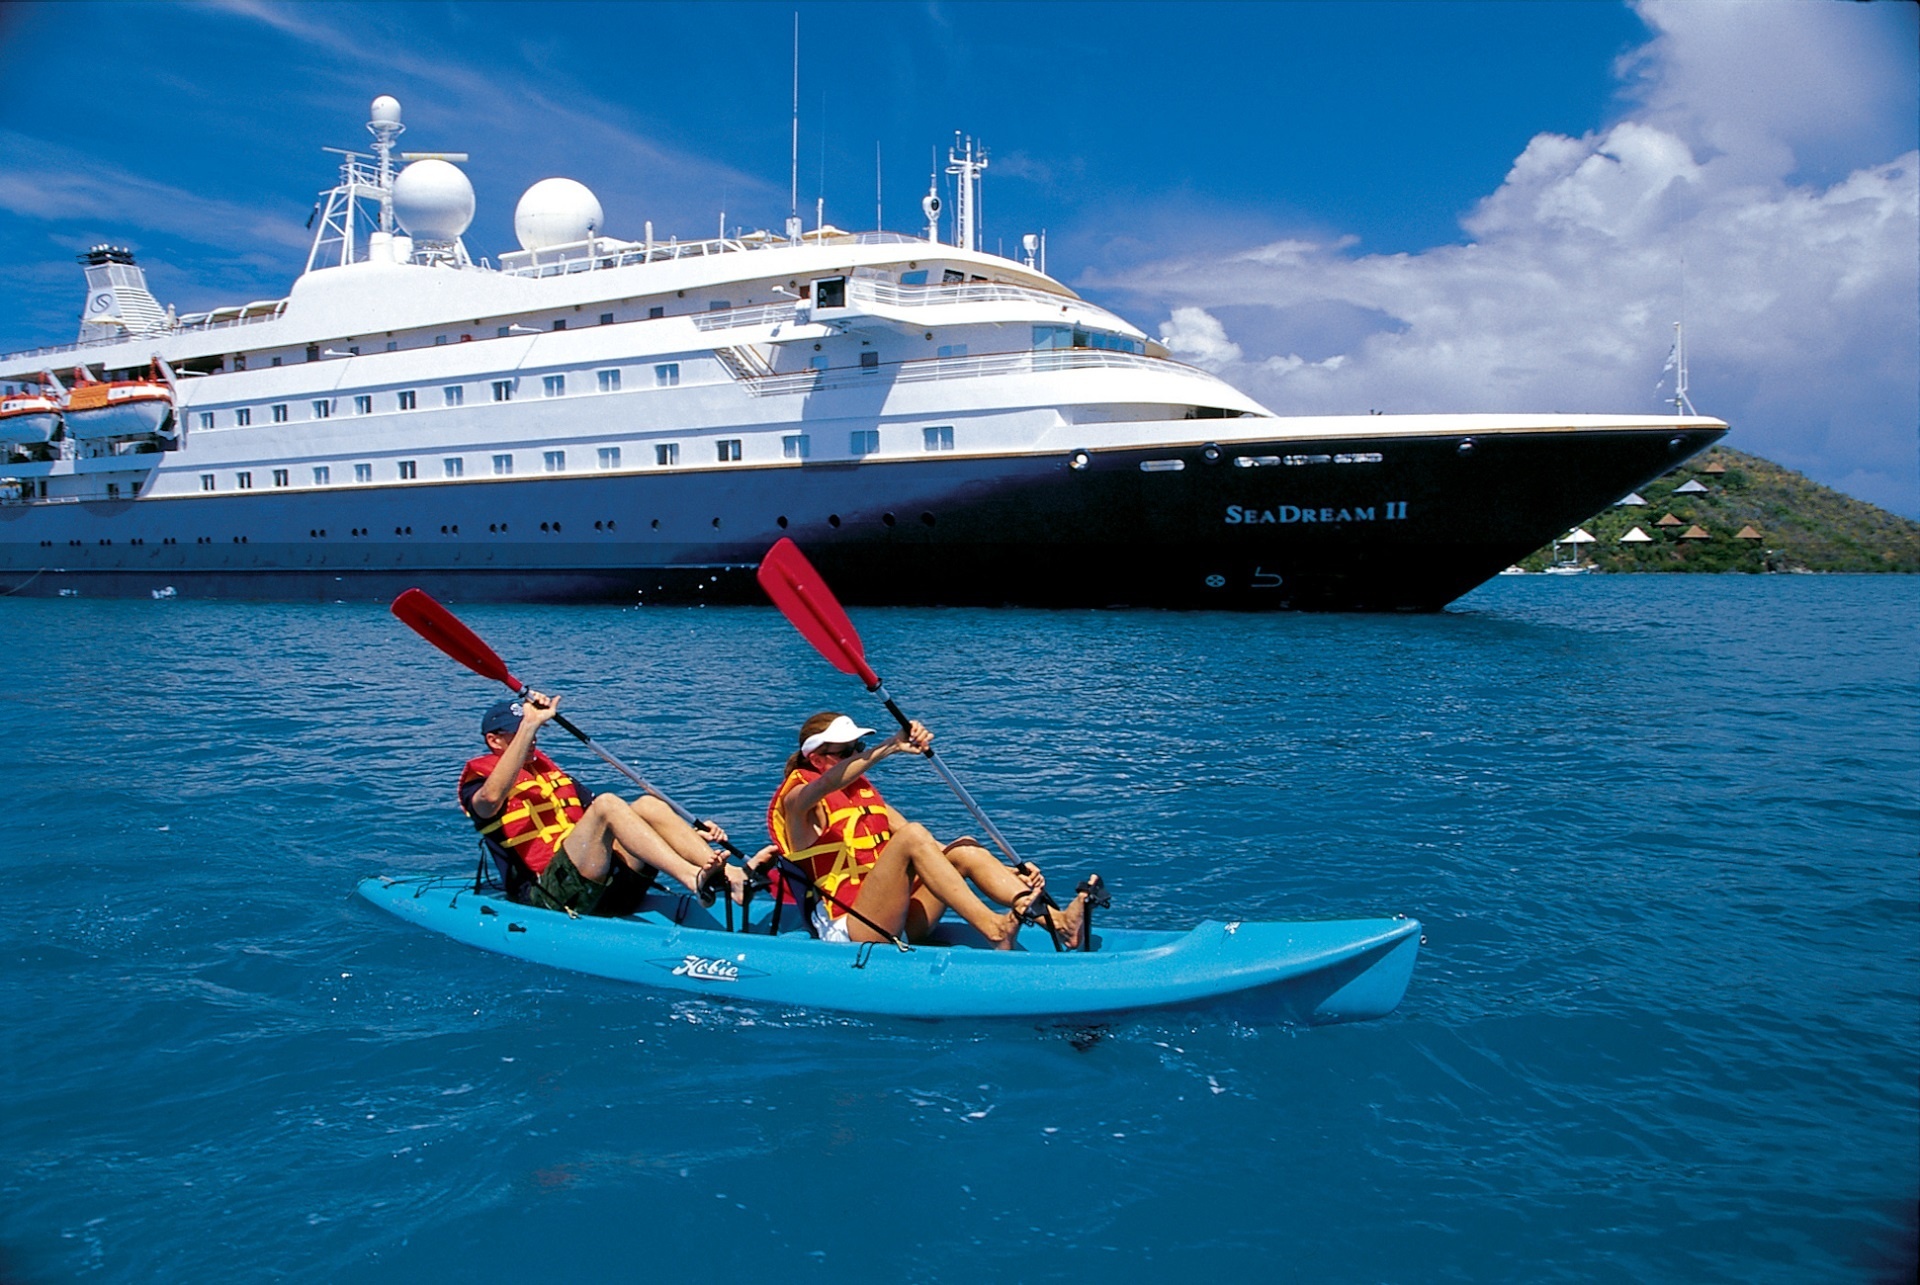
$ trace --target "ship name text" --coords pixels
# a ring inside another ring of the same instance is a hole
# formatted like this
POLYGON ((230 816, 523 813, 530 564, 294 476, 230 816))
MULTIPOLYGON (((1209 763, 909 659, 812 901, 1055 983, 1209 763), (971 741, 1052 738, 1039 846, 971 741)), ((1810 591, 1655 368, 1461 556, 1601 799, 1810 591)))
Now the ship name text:
POLYGON ((1223 522, 1228 525, 1311 523, 1332 524, 1355 522, 1403 520, 1407 519, 1407 501, 1386 501, 1380 505, 1334 507, 1328 506, 1318 507, 1284 504, 1266 508, 1237 505, 1227 506, 1223 522))

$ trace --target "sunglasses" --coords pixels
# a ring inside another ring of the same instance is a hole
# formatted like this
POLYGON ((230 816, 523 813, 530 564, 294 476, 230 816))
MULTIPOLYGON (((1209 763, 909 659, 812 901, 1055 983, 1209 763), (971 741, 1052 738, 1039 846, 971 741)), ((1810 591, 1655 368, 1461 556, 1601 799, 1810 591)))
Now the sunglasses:
POLYGON ((839 759, 855 756, 865 752, 866 746, 864 741, 858 741, 840 746, 822 745, 816 752, 839 759))

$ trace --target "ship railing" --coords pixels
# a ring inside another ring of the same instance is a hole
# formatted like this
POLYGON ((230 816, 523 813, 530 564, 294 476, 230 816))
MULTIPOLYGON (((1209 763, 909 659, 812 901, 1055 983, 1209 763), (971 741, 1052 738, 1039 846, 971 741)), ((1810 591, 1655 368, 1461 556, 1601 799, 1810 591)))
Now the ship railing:
POLYGON ((796 304, 790 301, 783 303, 715 310, 702 314, 695 314, 693 319, 697 328, 706 331, 777 323, 793 320, 796 304))
MULTIPOLYGON (((790 243, 777 235, 755 233, 748 236, 685 241, 674 239, 649 245, 624 243, 597 253, 574 253, 569 249, 567 256, 548 263, 533 263, 500 269, 504 275, 544 278, 657 262, 788 247, 790 243)), ((920 244, 922 239, 894 232, 848 232, 822 236, 805 235, 804 244, 920 244)))
MULTIPOLYGON (((910 360, 892 367, 891 383, 909 383, 1089 369, 1128 369, 1178 375, 1213 382, 1212 374, 1171 359, 1114 351, 1087 349, 1066 349, 910 360)), ((734 375, 754 396, 774 396, 867 386, 884 381, 887 367, 844 367, 751 378, 734 375)))
POLYGON ((915 307, 992 302, 1027 302, 1055 308, 1064 302, 1081 302, 1070 294, 1049 292, 1025 287, 994 283, 958 283, 938 285, 912 286, 857 278, 849 282, 849 297, 891 306, 915 307))
POLYGON ((209 312, 179 317, 173 324, 141 333, 128 332, 123 334, 75 341, 63 345, 49 346, 0 354, 0 364, 42 357, 54 357, 86 350, 115 346, 142 339, 161 339, 184 333, 195 333, 261 323, 278 319, 287 307, 287 299, 216 309, 209 312))

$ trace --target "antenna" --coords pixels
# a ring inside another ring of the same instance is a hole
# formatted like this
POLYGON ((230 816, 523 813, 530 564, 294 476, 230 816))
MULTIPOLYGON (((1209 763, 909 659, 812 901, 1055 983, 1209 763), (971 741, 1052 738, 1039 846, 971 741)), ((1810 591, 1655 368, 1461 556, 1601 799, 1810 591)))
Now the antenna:
POLYGON ((790 209, 786 226, 788 240, 796 245, 800 242, 802 224, 798 214, 797 193, 799 116, 799 15, 796 9, 793 18, 792 63, 792 118, 790 184, 790 209))
POLYGON ((881 147, 880 141, 876 139, 876 186, 875 190, 876 202, 876 232, 882 231, 883 227, 881 147))

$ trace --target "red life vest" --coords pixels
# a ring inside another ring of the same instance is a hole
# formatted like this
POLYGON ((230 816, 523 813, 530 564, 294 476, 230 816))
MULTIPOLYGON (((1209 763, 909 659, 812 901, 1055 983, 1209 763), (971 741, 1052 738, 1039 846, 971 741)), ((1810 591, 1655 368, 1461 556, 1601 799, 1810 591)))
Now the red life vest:
MULTIPOLYGON (((508 848, 537 876, 547 868, 565 838, 586 811, 574 780, 537 748, 531 751, 511 786, 499 812, 489 820, 473 817, 477 830, 508 848)), ((498 754, 490 754, 468 761, 459 780, 461 791, 470 781, 486 779, 498 763, 498 754)))
POLYGON ((791 792, 819 778, 821 774, 806 768, 791 770, 771 800, 768 811, 768 830, 780 852, 812 876, 831 915, 837 919, 846 914, 844 907, 827 898, 834 897, 850 905, 856 899, 860 882, 892 835, 890 815, 882 797, 864 776, 820 798, 811 812, 818 838, 812 846, 795 849, 783 803, 791 792))

